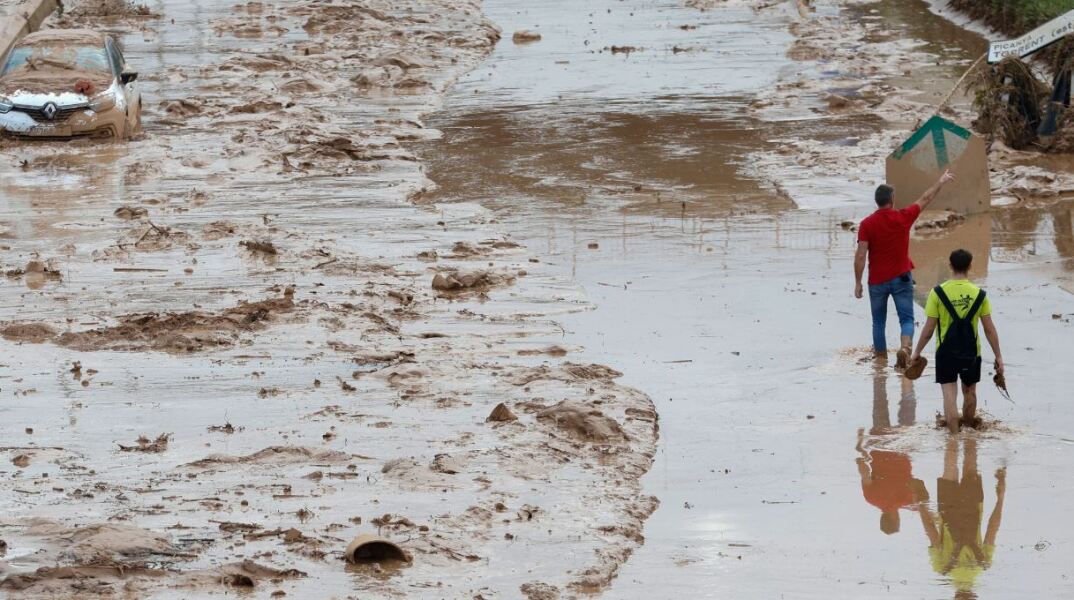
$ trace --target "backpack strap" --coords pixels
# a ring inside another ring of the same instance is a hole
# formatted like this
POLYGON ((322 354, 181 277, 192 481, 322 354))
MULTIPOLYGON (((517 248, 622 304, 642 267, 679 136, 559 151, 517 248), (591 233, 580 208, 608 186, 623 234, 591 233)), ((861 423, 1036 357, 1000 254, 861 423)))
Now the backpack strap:
POLYGON ((980 308, 985 300, 986 294, 985 290, 981 289, 978 294, 974 302, 966 316, 965 319, 969 320, 973 318, 980 308))
POLYGON ((960 318, 941 285, 937 285, 934 290, 939 300, 949 313, 953 320, 958 321, 960 318))

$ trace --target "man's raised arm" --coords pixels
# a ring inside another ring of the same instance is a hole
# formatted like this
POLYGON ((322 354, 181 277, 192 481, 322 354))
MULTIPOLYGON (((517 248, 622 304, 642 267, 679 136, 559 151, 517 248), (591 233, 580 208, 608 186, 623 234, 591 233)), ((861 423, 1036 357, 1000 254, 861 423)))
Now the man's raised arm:
POLYGON ((915 203, 923 211, 928 207, 940 190, 945 184, 955 179, 955 175, 948 168, 939 178, 915 203))

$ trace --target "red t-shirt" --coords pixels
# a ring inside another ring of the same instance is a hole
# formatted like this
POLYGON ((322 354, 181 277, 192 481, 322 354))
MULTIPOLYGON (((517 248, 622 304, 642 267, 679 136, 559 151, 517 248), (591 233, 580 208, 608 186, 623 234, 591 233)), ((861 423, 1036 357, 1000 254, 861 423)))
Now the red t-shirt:
POLYGON ((912 504, 914 500, 910 485, 912 478, 912 466, 908 456, 901 453, 886 451, 870 451, 872 479, 870 484, 862 486, 863 495, 868 502, 886 512, 894 511, 912 504))
POLYGON ((868 242, 868 285, 874 285, 888 281, 912 270, 914 266, 909 256, 909 235, 911 227, 922 211, 915 203, 903 209, 882 208, 877 210, 862 221, 858 233, 858 240, 868 242))

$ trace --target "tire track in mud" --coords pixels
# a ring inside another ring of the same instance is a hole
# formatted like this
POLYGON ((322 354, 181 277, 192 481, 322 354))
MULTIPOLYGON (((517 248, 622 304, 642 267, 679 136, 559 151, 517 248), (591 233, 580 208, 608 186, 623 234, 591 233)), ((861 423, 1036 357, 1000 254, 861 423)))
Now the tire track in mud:
POLYGON ((501 236, 480 206, 415 208, 407 199, 430 186, 406 142, 436 137, 420 123, 455 78, 487 55, 499 34, 470 0, 412 0, 401 2, 254 2, 190 11, 184 2, 163 2, 144 9, 118 1, 75 4, 54 26, 97 26, 122 33, 128 61, 142 68, 146 135, 127 144, 3 144, 0 151, 8 176, 3 226, 7 283, 0 298, 0 364, 16 400, 5 408, 3 476, 12 482, 0 495, 7 555, 0 558, 0 587, 24 594, 111 594, 116 589, 168 598, 210 588, 256 586, 306 597, 353 593, 397 598, 431 590, 442 597, 516 597, 602 590, 641 540, 640 528, 657 503, 637 483, 652 463, 658 420, 648 396, 615 383, 618 373, 603 366, 574 364, 547 340, 560 333, 554 316, 587 307, 572 284, 542 273, 540 261, 501 236), (348 539, 369 530, 391 537, 415 557, 412 565, 348 566, 338 562, 348 539), (517 419, 485 422, 501 402, 517 419))

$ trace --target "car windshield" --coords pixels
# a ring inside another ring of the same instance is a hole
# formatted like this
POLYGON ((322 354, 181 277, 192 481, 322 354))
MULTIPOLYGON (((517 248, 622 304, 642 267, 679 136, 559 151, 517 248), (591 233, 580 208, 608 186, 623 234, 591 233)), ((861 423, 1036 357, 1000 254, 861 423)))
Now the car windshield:
POLYGON ((26 70, 46 68, 57 68, 81 71, 110 72, 110 67, 105 48, 96 46, 59 44, 51 45, 39 45, 15 47, 0 72, 0 76, 7 75, 17 70, 26 70))

